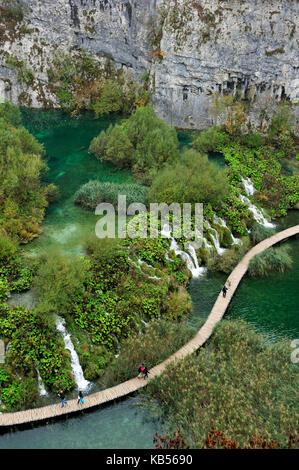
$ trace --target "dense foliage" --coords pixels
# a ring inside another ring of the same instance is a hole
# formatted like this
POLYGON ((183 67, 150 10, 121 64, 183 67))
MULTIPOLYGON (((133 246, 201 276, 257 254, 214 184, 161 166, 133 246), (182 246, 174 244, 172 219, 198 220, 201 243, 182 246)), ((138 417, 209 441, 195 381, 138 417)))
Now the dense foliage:
MULTIPOLYGON (((239 127, 237 132, 230 132, 227 126, 223 127, 215 126, 201 132, 195 139, 193 144, 196 149, 202 151, 221 151, 228 165, 230 182, 233 188, 240 186, 242 177, 250 178, 256 190, 253 197, 254 204, 265 206, 272 217, 286 215, 288 209, 295 206, 299 198, 299 182, 296 159, 298 151, 298 142, 293 130, 294 118, 287 105, 281 105, 274 114, 268 130, 268 134, 249 131, 249 130, 241 132, 239 127)), ((231 197, 227 202, 235 210, 237 201, 231 197)))
POLYGON ((104 57, 100 59, 96 58, 84 49, 83 49, 72 54, 59 51, 55 55, 53 66, 47 70, 49 83, 56 95, 62 108, 75 114, 82 110, 93 110, 96 118, 106 114, 117 112, 127 113, 132 112, 135 107, 140 105, 144 105, 150 100, 150 94, 145 83, 140 85, 131 76, 126 76, 121 69, 117 69, 110 57, 104 57))
POLYGON ((292 258, 289 253, 289 246, 282 246, 280 247, 271 247, 262 253, 258 254, 251 260, 249 264, 248 271, 249 275, 254 276, 264 276, 273 271, 284 272, 288 268, 292 267, 292 258))
POLYGON ((47 200, 54 188, 53 184, 47 187, 42 186, 41 179, 47 168, 46 164, 42 158, 44 151, 43 147, 22 127, 17 127, 20 123, 20 114, 14 106, 6 102, 0 105, 0 215, 1 233, 24 243, 28 242, 38 235, 40 224, 44 216, 47 200))
POLYGON ((110 126, 107 131, 102 131, 100 135, 91 141, 90 152, 95 154, 97 158, 107 160, 112 162, 118 167, 130 167, 138 180, 144 183, 149 183, 161 168, 167 163, 169 164, 175 162, 178 157, 178 140, 174 128, 168 125, 162 120, 158 118, 152 107, 147 106, 138 108, 122 126, 110 126))
POLYGON ((200 448, 205 444, 207 434, 214 428, 224 430, 225 434, 242 446, 246 445, 249 436, 262 435, 267 440, 275 439, 283 448, 286 444, 290 433, 298 430, 298 416, 294 411, 298 397, 298 366, 290 361, 290 348, 289 341, 281 341, 274 345, 269 345, 267 338, 242 321, 230 321, 222 320, 207 345, 199 350, 199 354, 190 356, 183 360, 170 365, 162 376, 151 381, 145 391, 146 395, 159 401, 159 409, 167 414, 169 428, 175 430, 180 429, 186 441, 191 447, 200 448))
POLYGON ((167 165, 154 179, 149 195, 150 202, 164 202, 168 204, 175 202, 182 203, 187 202, 192 204, 199 203, 209 204, 214 208, 220 207, 222 202, 228 196, 228 184, 225 172, 220 170, 217 164, 209 161, 207 155, 198 153, 192 150, 184 152, 176 163, 171 165, 167 165))

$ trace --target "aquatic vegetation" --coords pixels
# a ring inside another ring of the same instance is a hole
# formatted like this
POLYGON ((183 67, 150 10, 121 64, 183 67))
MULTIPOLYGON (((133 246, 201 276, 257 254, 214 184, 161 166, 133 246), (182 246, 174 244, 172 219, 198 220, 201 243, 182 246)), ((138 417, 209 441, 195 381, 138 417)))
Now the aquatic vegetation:
POLYGON ((286 269, 291 267, 293 262, 289 252, 290 251, 288 246, 283 246, 279 247, 273 247, 269 248, 265 251, 255 256, 250 262, 248 267, 248 271, 249 275, 254 276, 263 276, 267 274, 272 271, 284 272, 286 269))
POLYGON ((117 207, 118 203, 118 195, 126 195, 126 202, 128 207, 132 203, 141 203, 145 205, 147 204, 147 197, 149 189, 148 187, 137 184, 119 184, 107 182, 101 182, 97 180, 93 181, 90 181, 84 185, 76 192, 74 197, 75 203, 89 209, 94 209, 102 202, 110 203, 117 207))
POLYGON ((181 347, 195 334, 194 329, 184 323, 175 323, 161 319, 163 320, 153 320, 141 335, 137 333, 131 335, 120 343, 120 349, 119 356, 109 364, 101 381, 105 387, 112 386, 136 376, 139 365, 142 361, 149 369, 164 360, 181 347))
POLYGON ((63 341, 57 334, 55 327, 42 319, 34 310, 29 311, 21 307, 11 308, 4 304, 0 305, 0 336, 4 338, 9 345, 5 363, 0 369, 5 372, 6 378, 2 386, 1 397, 5 408, 19 410, 36 404, 37 394, 37 383, 36 368, 38 367, 42 378, 47 388, 56 392, 61 388, 68 390, 73 388, 74 384, 70 366, 69 354, 65 351, 63 341))
POLYGON ((168 431, 180 429, 187 444, 194 448, 200 448, 204 445, 207 434, 214 428, 224 430, 226 434, 243 447, 247 442, 248 436, 261 435, 267 440, 276 440, 282 447, 286 446, 287 437, 291 430, 296 430, 298 426, 297 416, 291 404, 295 405, 298 393, 298 373, 296 365, 291 363, 289 341, 283 340, 274 345, 270 345, 266 336, 256 332, 253 327, 244 322, 223 320, 216 329, 208 344, 201 348, 198 354, 190 356, 181 361, 169 365, 162 376, 151 381, 143 392, 147 396, 159 401, 159 409, 168 416, 168 431))

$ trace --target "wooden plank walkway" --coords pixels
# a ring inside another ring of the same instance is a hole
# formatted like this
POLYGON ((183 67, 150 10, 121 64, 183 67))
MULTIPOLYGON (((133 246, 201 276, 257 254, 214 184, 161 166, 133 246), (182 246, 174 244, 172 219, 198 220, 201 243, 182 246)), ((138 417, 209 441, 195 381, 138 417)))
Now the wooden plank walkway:
POLYGON ((62 409, 60 402, 56 404, 24 411, 11 413, 3 413, 0 417, 0 428, 3 427, 17 425, 45 420, 55 417, 77 412, 83 409, 91 408, 114 400, 130 394, 145 386, 149 380, 162 374, 168 364, 176 360, 181 359, 192 353, 204 344, 211 335, 215 326, 223 317, 233 295, 247 270, 250 260, 257 254, 261 253, 269 247, 299 233, 299 224, 280 232, 261 242, 251 249, 243 258, 235 268, 227 279, 231 284, 225 299, 221 291, 205 323, 191 340, 179 350, 167 359, 150 370, 150 375, 148 380, 134 378, 111 388, 89 395, 85 397, 85 404, 81 407, 77 404, 77 400, 70 400, 66 406, 62 409))

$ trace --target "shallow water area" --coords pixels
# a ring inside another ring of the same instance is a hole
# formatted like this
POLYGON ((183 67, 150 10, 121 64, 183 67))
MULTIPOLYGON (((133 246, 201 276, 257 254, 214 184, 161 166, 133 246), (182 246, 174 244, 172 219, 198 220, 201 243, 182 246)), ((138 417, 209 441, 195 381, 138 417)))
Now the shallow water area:
POLYGON ((88 412, 46 425, 40 425, 30 429, 0 434, 0 449, 154 449, 153 438, 156 431, 161 432, 161 422, 150 417, 144 409, 138 405, 140 398, 134 397, 88 412))

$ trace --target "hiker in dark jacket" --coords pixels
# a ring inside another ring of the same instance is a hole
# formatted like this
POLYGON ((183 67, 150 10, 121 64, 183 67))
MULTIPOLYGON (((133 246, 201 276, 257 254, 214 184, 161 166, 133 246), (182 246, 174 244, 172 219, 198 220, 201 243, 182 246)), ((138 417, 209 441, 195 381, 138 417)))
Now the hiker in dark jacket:
POLYGON ((65 395, 63 391, 61 389, 59 393, 58 394, 58 395, 61 400, 61 407, 64 407, 64 404, 67 404, 67 401, 65 401, 65 395))

